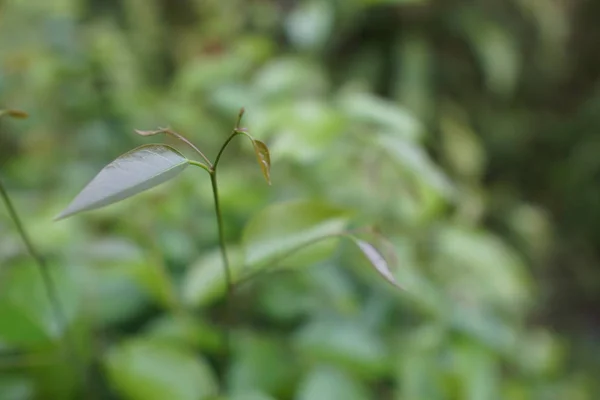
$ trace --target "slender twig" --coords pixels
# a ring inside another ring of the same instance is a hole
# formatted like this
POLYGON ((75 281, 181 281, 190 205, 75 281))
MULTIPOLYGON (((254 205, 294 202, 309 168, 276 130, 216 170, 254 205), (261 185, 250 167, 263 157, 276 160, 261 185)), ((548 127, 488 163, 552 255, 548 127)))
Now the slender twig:
POLYGON ((60 301, 57 288, 45 259, 41 255, 36 249, 31 240, 6 190, 0 180, 0 195, 8 211, 10 217, 14 223, 21 238, 28 252, 35 262, 39 271, 56 319, 64 328, 64 346, 66 354, 72 364, 72 368, 76 371, 83 374, 83 380, 87 388, 87 375, 84 371, 85 365, 82 359, 80 358, 76 349, 76 343, 70 331, 67 318, 60 301))
POLYGON ((208 164, 208 166, 212 168, 212 165, 210 161, 199 148, 186 138, 180 134, 173 130, 169 128, 159 128, 158 130, 148 131, 139 130, 135 130, 135 132, 143 136, 150 136, 162 133, 168 134, 174 137, 183 142, 193 149, 196 153, 200 155, 204 161, 208 164))
POLYGON ((191 165, 193 165, 201 168, 210 173, 211 173, 211 168, 206 165, 202 163, 191 160, 188 160, 188 163, 191 165))
POLYGON ((234 130, 228 138, 224 143, 220 149, 215 159, 214 164, 212 167, 213 173, 216 173, 216 169, 222 155, 224 151, 227 146, 236 135, 244 132, 235 129, 234 130))
POLYGON ((168 128, 163 130, 165 131, 164 132, 169 134, 184 142, 200 155, 203 159, 208 165, 209 167, 213 167, 209 159, 204 155, 202 151, 191 142, 187 139, 178 133, 168 128))

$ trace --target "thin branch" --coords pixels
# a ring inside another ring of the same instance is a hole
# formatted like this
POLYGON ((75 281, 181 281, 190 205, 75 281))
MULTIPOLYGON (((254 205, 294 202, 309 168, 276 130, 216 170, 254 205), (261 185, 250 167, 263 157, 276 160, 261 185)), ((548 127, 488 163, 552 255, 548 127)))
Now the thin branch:
POLYGON ((69 328, 68 320, 60 302, 57 288, 49 268, 45 260, 36 249, 31 240, 6 190, 0 180, 0 195, 8 211, 10 217, 14 223, 21 238, 28 252, 35 262, 37 266, 54 313, 57 320, 64 328, 64 347, 68 357, 72 364, 72 368, 79 373, 83 373, 83 380, 87 388, 87 375, 85 372, 85 364, 78 354, 76 347, 76 343, 69 328))
POLYGON ((149 131, 135 130, 135 132, 143 136, 149 136, 161 133, 165 133, 170 135, 178 139, 186 144, 193 149, 196 153, 200 155, 205 162, 207 163, 210 168, 212 168, 212 165, 210 161, 204 154, 200 149, 182 135, 169 128, 160 128, 154 131, 149 131))

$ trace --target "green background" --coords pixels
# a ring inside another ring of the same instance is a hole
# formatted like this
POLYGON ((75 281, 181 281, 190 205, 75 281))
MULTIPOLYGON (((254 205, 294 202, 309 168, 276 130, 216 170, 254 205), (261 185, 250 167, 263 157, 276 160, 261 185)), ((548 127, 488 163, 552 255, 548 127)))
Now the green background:
POLYGON ((0 399, 174 399, 286 400, 593 399, 600 393, 600 270, 598 266, 600 235, 600 3, 592 1, 508 0, 469 1, 385 0, 0 0, 0 108, 18 108, 31 114, 27 120, 0 120, 0 175, 39 250, 52 266, 69 327, 54 318, 36 267, 25 250, 4 207, 0 207, 0 399), (242 125, 271 148, 273 186, 266 185, 248 140, 235 140, 223 158, 219 178, 227 242, 235 268, 244 268, 244 255, 257 241, 269 255, 301 238, 344 227, 376 226, 388 241, 378 243, 404 292, 382 280, 350 241, 328 241, 277 263, 279 268, 237 288, 232 313, 226 315, 210 180, 202 170, 189 168, 175 180, 116 205, 58 222, 51 221, 104 165, 136 146, 161 140, 194 157, 183 145, 169 138, 136 136, 133 130, 172 126, 213 158, 231 130, 241 106, 247 109, 242 125), (73 332, 73 345, 86 366, 87 389, 64 355, 64 330, 73 332), (225 354, 222 334, 229 320, 232 354, 225 354))

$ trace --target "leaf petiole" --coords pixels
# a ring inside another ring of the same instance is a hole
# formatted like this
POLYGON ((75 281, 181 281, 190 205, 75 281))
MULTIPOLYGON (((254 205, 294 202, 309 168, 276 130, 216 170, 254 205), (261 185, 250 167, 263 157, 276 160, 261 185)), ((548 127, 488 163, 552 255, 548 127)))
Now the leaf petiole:
POLYGON ((191 165, 202 168, 210 174, 212 173, 210 167, 200 162, 199 162, 192 160, 188 160, 188 163, 191 165))

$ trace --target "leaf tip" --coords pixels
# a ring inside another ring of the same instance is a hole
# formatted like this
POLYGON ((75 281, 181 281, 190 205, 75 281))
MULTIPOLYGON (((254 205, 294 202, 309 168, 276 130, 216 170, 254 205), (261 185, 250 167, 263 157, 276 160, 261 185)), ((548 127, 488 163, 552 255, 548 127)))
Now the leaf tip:
POLYGON ((144 136, 151 136, 155 134, 157 132, 153 131, 147 131, 135 129, 134 132, 139 135, 144 136))
POLYGON ((381 276, 389 283, 401 290, 406 290, 397 281, 392 273, 386 260, 377 248, 369 243, 353 236, 349 236, 351 240, 355 243, 370 263, 381 276))

